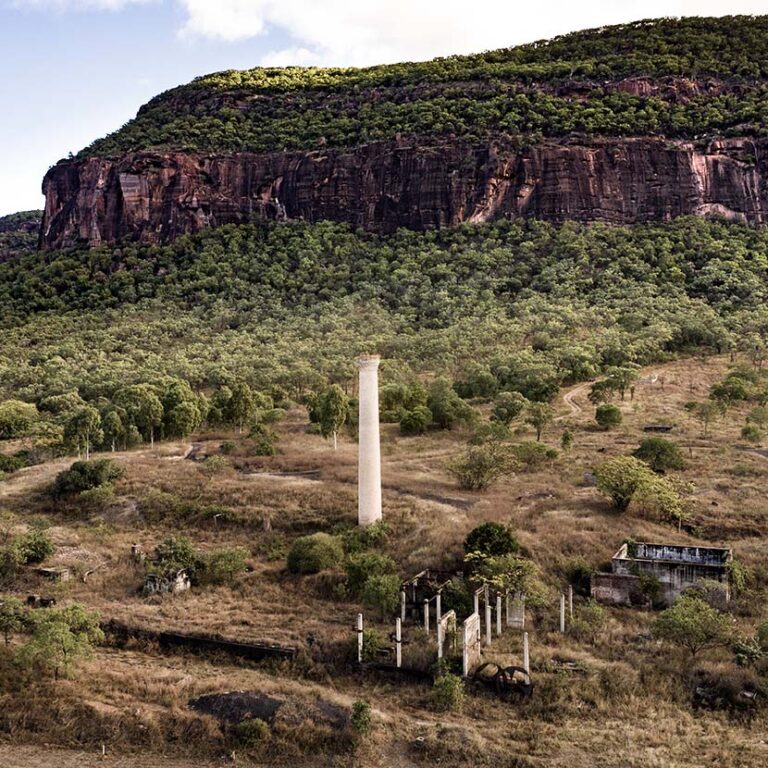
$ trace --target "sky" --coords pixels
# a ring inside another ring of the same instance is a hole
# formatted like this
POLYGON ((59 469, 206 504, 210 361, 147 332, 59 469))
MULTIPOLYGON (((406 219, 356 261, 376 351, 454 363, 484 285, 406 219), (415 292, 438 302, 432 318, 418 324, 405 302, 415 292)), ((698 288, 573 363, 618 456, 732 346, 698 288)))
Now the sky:
POLYGON ((45 171, 60 159, 121 126, 134 116, 139 107, 159 92, 213 71, 298 64, 355 66, 415 60, 505 47, 592 27, 663 16, 712 16, 768 13, 768 0, 540 0, 535 2, 515 0, 0 0, 0 215, 44 206, 40 186, 45 171))

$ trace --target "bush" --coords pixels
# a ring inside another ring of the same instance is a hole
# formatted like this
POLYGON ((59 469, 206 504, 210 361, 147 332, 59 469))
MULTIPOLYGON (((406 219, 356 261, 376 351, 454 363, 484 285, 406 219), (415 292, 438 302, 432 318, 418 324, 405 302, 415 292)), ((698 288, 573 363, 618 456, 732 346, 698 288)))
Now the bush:
POLYGON ((366 701, 358 700, 353 703, 350 720, 352 727, 357 734, 362 735, 366 735, 370 732, 372 724, 371 709, 370 704, 366 701))
POLYGON ((242 548, 232 548, 214 551, 204 558, 204 562, 200 577, 200 582, 214 585, 231 584, 237 576, 246 570, 246 563, 247 551, 242 548))
POLYGON ((252 456, 271 456, 276 454, 276 444, 277 438, 274 432, 268 429, 261 424, 257 424, 252 427, 249 434, 249 438, 254 442, 250 452, 252 456))
POLYGON ((432 707, 438 711, 458 711, 462 708, 465 698, 465 694, 463 682, 459 676, 450 673, 439 676, 434 683, 431 696, 432 707))
POLYGON ((759 427, 754 424, 746 424, 741 431, 741 437, 749 442, 758 443, 762 440, 762 433, 759 427))
POLYGON ((623 420, 622 412, 617 406, 610 404, 603 404, 596 407, 595 418, 598 425, 604 430, 608 430, 621 424, 623 420))
POLYGON ((54 483, 53 493, 56 498, 92 489, 120 478, 123 474, 123 470, 107 458, 93 461, 78 461, 72 464, 70 468, 59 473, 54 483))
POLYGON ((654 472, 663 473, 669 470, 681 470, 686 466, 679 446, 675 443, 662 437, 651 437, 642 440, 639 447, 634 451, 633 456, 645 462, 654 472))
POLYGON ((382 623, 391 614, 395 612, 399 604, 401 582, 399 577, 395 574, 370 575, 366 580, 361 591, 361 599, 366 608, 370 610, 376 610, 380 612, 382 623))
POLYGON ((590 599, 582 606, 577 611, 572 624, 572 631, 577 638, 594 641, 597 635, 604 626, 606 617, 606 613, 605 609, 593 600, 590 599))
POLYGON ((558 454, 556 449, 547 446, 539 442, 531 441, 526 441, 511 448, 511 453, 515 460, 527 469, 532 470, 538 469, 547 462, 557 460, 558 454))
POLYGON ((235 734, 239 743, 248 748, 254 748, 262 745, 270 739, 271 735, 270 727, 265 721, 258 718, 248 718, 237 724, 235 728, 235 734))
MULTIPOLYGON (((377 660, 381 652, 385 647, 385 641, 381 634, 375 629, 365 629, 363 632, 363 642, 362 659, 363 663, 369 663, 377 660)), ((357 634, 351 641, 350 652, 355 661, 357 660, 358 646, 357 634)))
POLYGON ((12 455, 0 454, 0 472, 10 474, 29 465, 27 463, 22 457, 12 455))
POLYGON ((616 509, 620 512, 625 512, 641 482, 654 478, 652 471, 645 463, 634 457, 616 457, 605 462, 596 470, 598 490, 611 498, 616 509))
POLYGON ((292 573, 301 574, 313 574, 340 564, 343 560, 343 549, 339 539, 325 533, 317 533, 311 535, 298 538, 292 545, 287 558, 287 567, 292 573))
POLYGON ((347 555, 356 554, 372 547, 379 546, 386 542, 390 531, 389 525, 386 522, 380 521, 363 528, 358 526, 345 528, 341 528, 338 532, 341 538, 344 550, 347 555))
POLYGON ((33 564, 42 562, 53 554, 55 547, 49 536, 44 531, 31 531, 17 537, 13 543, 13 547, 17 553, 19 562, 23 564, 33 564))
POLYGON ((347 586, 351 593, 357 595, 361 594, 366 582, 370 578, 394 574, 397 569, 395 562, 389 557, 381 554, 362 552, 348 556, 345 565, 347 576, 347 586))
POLYGON ((187 570, 191 581, 195 582, 199 573, 203 567, 203 560, 188 537, 181 537, 169 537, 156 547, 151 570, 160 574, 183 569, 187 570))
POLYGON ((485 556, 493 557, 508 554, 513 554, 518 552, 520 548, 517 540, 509 527, 496 522, 489 521, 481 524, 474 528, 467 536, 464 542, 464 554, 476 553, 485 556))
POLYGON ((518 392, 505 392, 498 393, 495 399, 491 418, 495 421, 508 425, 524 410, 528 403, 525 397, 518 392))
POLYGON ((424 434, 427 430, 432 422, 432 412, 425 406, 416 406, 414 409, 404 412, 399 419, 401 433, 410 436, 424 434))
POLYGON ((700 650, 727 644, 731 636, 731 622, 728 616, 720 613, 697 597, 681 596, 672 607, 664 611, 653 624, 653 633, 658 637, 688 650, 694 657, 700 650))
POLYGON ((461 487, 468 490, 483 490, 487 488, 498 478, 510 473, 513 469, 514 463, 508 450, 502 445, 494 441, 479 445, 470 445, 465 454, 454 459, 447 467, 448 471, 456 477, 461 487))

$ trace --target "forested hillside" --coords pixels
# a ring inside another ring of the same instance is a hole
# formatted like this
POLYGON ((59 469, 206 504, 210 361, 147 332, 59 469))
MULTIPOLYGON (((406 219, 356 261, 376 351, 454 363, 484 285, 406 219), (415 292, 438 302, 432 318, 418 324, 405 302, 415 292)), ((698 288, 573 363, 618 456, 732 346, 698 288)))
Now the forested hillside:
POLYGON ((523 142, 578 133, 614 136, 659 134, 671 137, 700 138, 715 134, 763 136, 768 108, 768 17, 699 18, 655 20, 570 34, 548 41, 474 55, 359 69, 270 68, 214 73, 160 95, 143 107, 136 118, 121 129, 84 149, 77 157, 113 156, 136 150, 175 149, 204 152, 257 152, 325 146, 350 146, 403 134, 423 137, 456 136, 478 141, 491 135, 519 136, 523 142))
POLYGON ((36 250, 42 216, 42 211, 27 211, 0 217, 0 263, 25 253, 36 250))

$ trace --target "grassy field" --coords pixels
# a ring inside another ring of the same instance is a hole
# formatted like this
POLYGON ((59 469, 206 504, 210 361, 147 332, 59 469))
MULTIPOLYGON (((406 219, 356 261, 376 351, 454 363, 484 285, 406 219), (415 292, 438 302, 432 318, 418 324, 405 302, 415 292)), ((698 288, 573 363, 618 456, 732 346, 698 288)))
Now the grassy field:
MULTIPOLYGON (((463 538, 479 522, 494 520, 509 524, 540 569, 551 601, 533 613, 530 633, 535 694, 531 703, 519 707, 474 694, 460 713, 437 713, 430 708, 430 688, 359 676, 347 661, 358 604, 340 592, 342 571, 303 577, 287 573, 284 552, 296 536, 356 522, 356 442, 344 435, 337 448, 307 431, 306 412, 297 408, 279 425, 279 454, 269 458, 248 456, 248 441, 237 434, 201 434, 191 440, 113 456, 126 471, 110 501, 93 505, 53 503, 46 489, 68 460, 27 468, 0 484, 1 527, 10 534, 44 519, 57 548, 49 563, 69 566, 77 574, 96 568, 90 576, 50 587, 29 571, 9 588, 23 597, 32 592, 54 593, 61 603, 79 601, 111 618, 146 628, 217 633, 229 638, 290 644, 301 649, 296 663, 234 664, 230 659, 163 653, 149 643, 99 648, 71 679, 30 688, 23 696, 3 697, 1 764, 10 766, 133 765, 183 766, 234 758, 216 722, 187 708, 189 699, 208 692, 252 690, 287 698, 299 709, 319 699, 347 707, 360 698, 372 702, 375 730, 353 750, 326 726, 289 722, 265 746, 235 749, 236 765, 457 765, 605 767, 754 766, 768 763, 765 713, 749 719, 691 709, 690 665, 682 652, 649 638, 652 612, 610 608, 604 628, 590 636, 556 633, 557 596, 568 562, 581 555, 592 565, 605 565, 625 538, 733 547, 734 556, 754 574, 750 593, 734 604, 733 619, 745 636, 764 618, 768 551, 765 493, 768 459, 739 437, 747 409, 735 407, 703 437, 701 426, 683 407, 685 402, 703 398, 728 369, 727 357, 674 362, 643 371, 633 401, 620 402, 624 423, 608 433, 596 429, 585 385, 560 394, 557 420, 542 434, 545 443, 557 448, 564 428, 574 431, 574 448, 536 471, 519 471, 482 493, 461 490, 445 467, 470 436, 459 430, 406 438, 392 425, 382 426, 384 517, 392 530, 382 550, 394 558, 403 577, 427 567, 453 569, 461 564, 463 538), (688 466, 677 475, 694 485, 690 497, 693 513, 684 530, 643 519, 631 511, 619 516, 584 476, 609 456, 630 454, 643 436, 643 425, 662 421, 676 425, 670 437, 682 447, 688 466), (165 536, 185 532, 202 551, 233 545, 247 548, 249 570, 232 586, 202 586, 177 596, 142 598, 143 571, 129 557, 133 542, 149 553, 165 536), (235 443, 223 462, 202 462, 205 455, 219 455, 224 441, 235 443), (566 672, 561 662, 576 662, 577 672, 566 672), (214 521, 213 504, 227 510, 214 521), (47 745, 86 751, 60 752, 47 745)), ((486 659, 520 664, 521 636, 510 629, 486 651, 486 659)), ((732 653, 720 648, 697 656, 696 666, 711 673, 731 669, 732 653)), ((523 425, 514 439, 533 439, 523 425)), ((416 649, 419 630, 407 630, 416 649)))

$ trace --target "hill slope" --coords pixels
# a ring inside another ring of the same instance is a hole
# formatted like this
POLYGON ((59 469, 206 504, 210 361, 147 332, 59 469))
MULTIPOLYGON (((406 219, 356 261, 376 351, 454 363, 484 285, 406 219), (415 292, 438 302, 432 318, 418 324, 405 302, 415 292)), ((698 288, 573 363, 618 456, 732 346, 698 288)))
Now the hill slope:
POLYGON ((662 220, 681 214, 718 215, 762 225, 767 207, 764 127, 768 106, 768 16, 650 21, 565 36, 553 41, 469 56, 363 69, 260 69, 212 74, 153 98, 129 124, 52 169, 42 184, 47 198, 42 244, 47 248, 108 243, 130 236, 149 243, 169 242, 182 234, 226 223, 245 223, 256 218, 343 221, 372 230, 391 231, 400 226, 422 229, 516 217, 620 223, 662 220))

